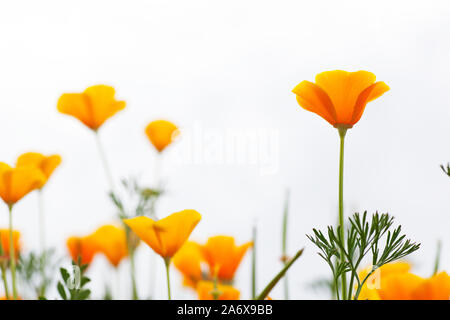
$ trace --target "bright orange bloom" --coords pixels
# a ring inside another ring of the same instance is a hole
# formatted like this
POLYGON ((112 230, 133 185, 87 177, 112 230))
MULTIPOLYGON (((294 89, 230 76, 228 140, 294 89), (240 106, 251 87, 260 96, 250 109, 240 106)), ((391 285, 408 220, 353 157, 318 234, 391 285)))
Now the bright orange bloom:
POLYGON ((21 167, 11 168, 7 163, 0 162, 0 196, 7 205, 11 206, 13 205, 33 190, 41 188, 46 180, 45 176, 39 169, 32 167, 21 167))
POLYGON ((445 272, 441 272, 422 282, 412 293, 412 298, 416 300, 450 300, 450 276, 445 272))
POLYGON ((77 263, 80 258, 81 260, 81 264, 90 264, 94 257, 97 252, 97 246, 95 240, 92 236, 87 236, 85 237, 70 237, 67 241, 67 246, 73 261, 77 263))
MULTIPOLYGON (((240 296, 240 291, 229 285, 225 285, 217 284, 217 288, 219 296, 218 295, 218 300, 239 300, 240 296)), ((214 283, 210 281, 200 281, 197 286, 198 300, 214 300, 213 292, 214 288, 214 283)))
POLYGON ((103 123, 119 111, 125 108, 126 104, 124 101, 119 101, 115 100, 115 89, 112 87, 104 85, 96 85, 87 88, 83 93, 68 93, 64 94, 59 98, 57 108, 59 112, 70 115, 76 118, 91 129, 95 131, 102 126, 103 123))
POLYGON ((366 71, 348 72, 339 70, 323 72, 317 75, 314 83, 307 81, 303 81, 292 90, 297 95, 297 100, 301 107, 317 114, 323 118, 335 127, 350 128, 359 121, 363 113, 367 103, 379 97, 384 93, 390 89, 384 82, 375 82, 376 78, 374 74, 366 71))
MULTIPOLYGON (((0 259, 2 255, 8 259, 10 258, 10 240, 9 229, 0 229, 0 245, 2 246, 2 250, 1 250, 3 253, 4 254, 0 254, 0 259)), ((13 243, 15 255, 16 260, 17 259, 19 255, 20 249, 20 232, 14 230, 13 233, 13 243)))
POLYGON ((164 120, 157 120, 148 124, 145 130, 147 136, 150 141, 157 150, 158 152, 162 152, 167 146, 171 144, 174 139, 179 133, 178 128, 172 123, 168 121, 164 120))
POLYGON ((195 227, 201 219, 201 215, 196 210, 183 210, 183 211, 171 214, 171 215, 163 219, 156 221, 150 218, 143 216, 136 217, 131 219, 125 219, 124 221, 137 235, 140 239, 146 243, 158 254, 164 258, 169 258, 174 256, 176 252, 180 249, 188 238, 195 227))
POLYGON ((95 231, 92 236, 94 240, 98 252, 103 253, 109 261, 116 268, 124 258, 128 255, 126 233, 124 229, 111 225, 104 225, 95 231))
MULTIPOLYGON (((418 300, 446 300, 450 299, 450 278, 447 273, 442 272, 427 279, 418 276, 410 272, 410 265, 403 262, 390 263, 383 266, 377 270, 369 277, 362 290, 358 298, 360 300, 418 300)), ((364 279, 367 274, 367 269, 360 273, 360 279, 364 279)))
POLYGON ((198 243, 191 241, 187 241, 175 255, 173 258, 174 265, 183 275, 183 284, 190 287, 195 288, 198 281, 202 280, 203 277, 201 265, 203 261, 203 256, 201 247, 198 243))
POLYGON ((29 166, 38 168, 43 173, 47 180, 48 180, 56 168, 60 165, 61 161, 61 157, 58 155, 54 155, 46 156, 39 153, 29 152, 30 153, 25 153, 20 156, 17 160, 16 165, 18 167, 24 167, 29 166))
POLYGON ((227 281, 231 281, 234 277, 235 272, 247 250, 253 245, 251 241, 240 246, 236 246, 234 238, 229 236, 216 236, 208 239, 207 243, 202 248, 205 259, 209 266, 212 277, 217 269, 217 275, 220 280, 227 281))

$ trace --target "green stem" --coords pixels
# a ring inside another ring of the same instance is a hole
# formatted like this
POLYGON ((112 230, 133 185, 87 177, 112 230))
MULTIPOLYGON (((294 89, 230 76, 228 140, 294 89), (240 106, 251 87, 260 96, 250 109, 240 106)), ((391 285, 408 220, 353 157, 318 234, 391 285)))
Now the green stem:
POLYGON ((253 228, 253 234, 252 238, 253 242, 252 253, 252 259, 251 272, 252 274, 251 279, 251 283, 252 299, 256 299, 256 289, 257 291, 256 282, 256 245, 257 233, 257 229, 256 224, 253 228))
MULTIPOLYGON (((286 194, 285 204, 283 217, 282 238, 282 256, 284 265, 288 264, 287 263, 287 226, 288 222, 289 202, 289 189, 288 191, 287 189, 286 194)), ((285 300, 289 300, 289 296, 288 277, 287 274, 284 278, 284 296, 285 300)))
MULTIPOLYGON (((348 128, 338 128, 340 139, 340 148, 339 171, 339 218, 340 236, 343 242, 345 241, 344 218, 344 210, 343 189, 343 181, 344 175, 343 177, 344 165, 344 146, 345 136, 348 128)), ((345 300, 347 299, 346 294, 347 281, 345 273, 343 273, 341 278, 342 294, 342 299, 345 300)), ((341 262, 345 262, 344 250, 341 250, 341 256, 340 258, 341 262)))
POLYGON ((12 299, 17 300, 18 294, 17 296, 16 279, 16 267, 15 254, 15 250, 13 240, 13 230, 12 215, 12 211, 13 205, 9 205, 9 236, 10 248, 9 252, 10 258, 9 256, 10 262, 12 281, 13 297, 14 298, 12 299))
POLYGON ((170 281, 170 266, 171 258, 169 257, 165 258, 164 259, 166 270, 167 281, 168 295, 168 300, 171 300, 171 296, 170 281))
POLYGON ((436 253, 435 262, 434 266, 433 275, 437 274, 439 270, 440 260, 441 253, 441 249, 442 243, 441 245, 441 240, 438 240, 437 245, 437 249, 436 253))
POLYGON ((269 283, 264 289, 257 297, 255 300, 264 300, 279 281, 281 280, 288 270, 293 264, 302 254, 304 250, 305 249, 300 249, 296 254, 283 268, 269 283))
POLYGON ((104 169, 111 191, 112 193, 114 190, 114 184, 111 172, 104 149, 99 136, 98 131, 94 131, 96 139, 96 141, 100 156, 104 169))
POLYGON ((130 233, 132 232, 130 228, 129 227, 125 225, 127 244, 127 249, 129 253, 130 265, 130 272, 132 288, 132 299, 134 300, 138 300, 138 296, 136 283, 135 274, 135 248, 132 247, 131 241, 130 237, 131 237, 130 233))
POLYGON ((9 291, 7 282, 6 273, 6 269, 2 264, 1 268, 2 274, 2 279, 4 287, 5 294, 6 300, 9 300, 9 291))

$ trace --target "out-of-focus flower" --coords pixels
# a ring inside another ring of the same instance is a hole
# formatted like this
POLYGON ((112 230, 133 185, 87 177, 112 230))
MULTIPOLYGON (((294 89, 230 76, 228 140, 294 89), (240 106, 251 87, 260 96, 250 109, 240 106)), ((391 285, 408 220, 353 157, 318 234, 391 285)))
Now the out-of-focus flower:
POLYGON ((441 272, 436 274, 429 278, 424 280, 420 285, 413 290, 412 295, 413 300, 450 300, 450 276, 445 272, 441 272))
POLYGON ((201 215, 196 210, 182 210, 184 211, 174 213, 163 219, 156 221, 150 218, 143 216, 136 217, 131 219, 125 219, 124 221, 139 237, 143 241, 147 244, 158 254, 164 258, 170 258, 174 256, 176 252, 180 249, 188 238, 195 227, 201 219, 201 215))
MULTIPOLYGON (((217 300, 239 300, 240 296, 240 291, 233 287, 228 285, 217 284, 217 290, 218 296, 217 300)), ((213 281, 200 281, 197 286, 196 291, 197 289, 198 299, 201 300, 214 300, 213 294, 215 289, 213 281)))
POLYGON ((164 120, 156 120, 148 124, 145 130, 147 136, 150 141, 158 152, 162 152, 168 145, 170 145, 175 138, 179 133, 179 131, 176 125, 168 121, 164 120))
POLYGON ((28 152, 30 153, 25 153, 20 156, 17 160, 16 165, 18 167, 24 167, 29 166, 37 168, 42 172, 47 180, 48 180, 56 168, 60 165, 61 161, 61 157, 58 155, 54 155, 46 156, 42 154, 33 152, 28 152))
POLYGON ((45 176, 39 169, 32 167, 21 167, 11 168, 7 163, 0 162, 0 196, 7 205, 11 206, 13 205, 33 190, 41 188, 44 184, 46 180, 45 176))
MULTIPOLYGON (((3 252, 3 255, 0 255, 0 260, 3 258, 10 259, 10 233, 9 229, 0 229, 0 243, 2 247, 0 251, 1 252, 3 252)), ((13 232, 13 243, 15 255, 16 260, 17 260, 20 253, 20 232, 15 230, 13 232)))
POLYGON ((215 236, 209 238, 207 242, 202 249, 204 257, 209 266, 211 275, 213 275, 215 270, 217 270, 217 276, 222 281, 231 281, 234 277, 235 272, 248 249, 253 245, 251 241, 240 246, 236 246, 234 238, 229 236, 215 236))
MULTIPOLYGON (((408 263, 400 262, 395 263, 390 263, 383 266, 378 269, 369 277, 364 285, 358 298, 360 300, 442 300, 446 300, 450 299, 450 278, 447 273, 442 272, 426 279, 409 272, 411 267, 408 263)), ((359 276, 362 281, 371 269, 370 267, 360 272, 359 276)))
POLYGON ((384 82, 376 82, 376 76, 372 73, 366 71, 348 72, 340 70, 322 72, 317 75, 314 83, 307 81, 303 81, 292 90, 296 95, 298 103, 306 110, 316 113, 337 128, 350 128, 359 121, 363 113, 367 103, 379 97, 384 93, 390 89, 384 82))
POLYGON ((58 101, 57 108, 59 112, 75 117, 92 130, 96 131, 102 126, 105 121, 121 110, 125 108, 126 104, 124 101, 117 101, 115 98, 115 88, 105 85, 96 85, 87 88, 83 93, 66 93, 61 96, 58 101))
POLYGON ((96 251, 101 253, 105 255, 108 260, 114 267, 118 267, 120 263, 128 254, 127 246, 126 233, 124 229, 117 227, 113 225, 104 225, 95 231, 92 236, 94 242, 97 250, 96 251))
POLYGON ((82 265, 91 263, 94 257, 97 252, 97 245, 94 237, 90 236, 86 236, 84 237, 70 237, 67 241, 67 247, 71 256, 73 261, 77 263, 80 259, 82 265))
POLYGON ((197 284, 203 277, 201 265, 204 260, 200 244, 192 241, 187 241, 175 255, 173 258, 174 265, 183 275, 183 285, 190 287, 195 288, 197 284))

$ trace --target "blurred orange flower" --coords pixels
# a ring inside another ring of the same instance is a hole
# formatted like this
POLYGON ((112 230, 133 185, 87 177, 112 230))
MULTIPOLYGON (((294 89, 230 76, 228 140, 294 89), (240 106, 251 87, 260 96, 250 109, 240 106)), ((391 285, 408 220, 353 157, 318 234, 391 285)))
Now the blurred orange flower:
POLYGON ((195 288, 197 283, 203 278, 201 264, 204 260, 200 244, 192 241, 187 241, 175 255, 173 258, 174 265, 183 275, 183 285, 190 287, 195 288))
POLYGON ((215 236, 209 238, 206 244, 202 248, 204 257, 209 266, 211 276, 215 275, 213 270, 217 270, 217 275, 220 280, 225 281, 231 281, 234 277, 235 272, 248 249, 252 246, 252 242, 248 242, 240 246, 236 246, 234 238, 229 236, 215 236))
POLYGON ((148 124, 145 130, 147 136, 150 141, 157 150, 158 152, 162 152, 166 147, 172 143, 173 139, 177 136, 179 132, 177 126, 170 122, 165 120, 157 120, 148 124))
MULTIPOLYGON (((217 284, 217 288, 219 296, 218 295, 218 300, 239 300, 240 296, 240 291, 229 285, 217 284)), ((201 300, 214 300, 213 292, 214 288, 214 283, 211 281, 200 281, 197 286, 196 291, 197 289, 198 299, 201 300)))
POLYGON ((117 227, 113 225, 104 225, 95 231, 92 236, 96 247, 97 251, 105 255, 109 262, 116 268, 124 258, 128 255, 126 233, 124 229, 117 227))
POLYGON ((121 110, 125 108, 126 104, 124 101, 119 101, 115 100, 115 88, 105 85, 96 85, 87 88, 83 93, 66 93, 61 96, 58 101, 57 108, 59 112, 75 117, 92 130, 96 131, 102 126, 105 121, 121 110))
POLYGON ((7 163, 0 162, 0 196, 7 205, 11 206, 13 205, 33 190, 41 188, 44 184, 46 180, 45 176, 39 169, 32 167, 21 167, 11 168, 7 163))
MULTIPOLYGON (((10 252, 9 229, 0 229, 0 244, 2 247, 0 251, 1 252, 2 250, 3 254, 3 258, 4 257, 8 259, 10 258, 10 252)), ((20 249, 20 232, 14 230, 13 233, 13 243, 16 261, 18 257, 20 249)), ((1 259, 1 254, 0 257, 1 259)))
POLYGON ((390 89, 384 82, 376 82, 376 76, 372 73, 366 71, 348 72, 340 70, 322 72, 317 75, 314 83, 307 81, 303 81, 293 89, 293 93, 295 93, 300 106, 309 111, 316 113, 337 128, 350 128, 359 121, 363 113, 367 103, 379 97, 384 93, 390 89))
POLYGON ((74 262, 78 263, 78 260, 81 259, 81 264, 90 264, 94 257, 97 252, 97 246, 95 240, 92 236, 86 236, 84 237, 70 237, 67 241, 67 247, 74 262))
MULTIPOLYGON (((446 300, 450 299, 450 278, 447 273, 442 272, 426 279, 409 272, 411 267, 408 263, 401 262, 390 263, 383 266, 378 269, 369 277, 364 285, 358 298, 360 300, 420 300, 446 300)), ((361 280, 365 278, 368 272, 371 268, 370 267, 360 272, 359 276, 361 280)))
POLYGON ((136 217, 131 219, 125 219, 124 221, 137 235, 140 239, 146 243, 158 254, 164 258, 171 258, 182 246, 188 238, 195 227, 201 219, 201 215, 196 210, 183 210, 183 211, 171 214, 171 215, 163 219, 156 221, 150 218, 143 216, 136 217))
POLYGON ((16 165, 18 167, 24 167, 29 166, 37 168, 41 170, 47 180, 48 180, 56 168, 60 165, 61 161, 61 157, 58 155, 54 155, 46 156, 42 154, 33 152, 28 152, 30 153, 25 153, 20 156, 17 160, 16 165))

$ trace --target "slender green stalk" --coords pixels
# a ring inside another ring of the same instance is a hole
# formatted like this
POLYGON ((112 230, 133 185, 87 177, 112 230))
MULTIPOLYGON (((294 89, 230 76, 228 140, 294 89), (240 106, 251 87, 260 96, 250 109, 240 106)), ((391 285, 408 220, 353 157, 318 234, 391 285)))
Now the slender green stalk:
POLYGON ((103 146, 100 139, 98 131, 95 131, 95 137, 100 156, 104 169, 106 176, 112 192, 114 191, 114 184, 111 172, 103 146))
MULTIPOLYGON (((340 127, 342 128, 338 128, 340 139, 340 147, 339 170, 339 218, 340 236, 343 242, 345 238, 344 219, 344 210, 343 189, 343 182, 344 174, 343 176, 344 166, 344 146, 345 136, 348 128, 344 128, 340 127)), ((345 300, 347 299, 346 293, 347 289, 347 281, 345 273, 343 273, 341 278, 342 294, 342 299, 345 300)), ((346 259, 342 249, 340 258, 342 263, 346 259)))
MULTIPOLYGON (((282 238, 282 257, 284 265, 286 265, 288 261, 287 260, 287 226, 288 222, 289 202, 289 190, 286 191, 286 196, 284 210, 283 217, 282 238)), ((288 278, 287 274, 284 278, 284 296, 285 300, 289 300, 289 289, 288 285, 289 281, 288 282, 288 278)))
POLYGON ((257 286, 256 282, 257 277, 256 276, 256 253, 257 241, 256 243, 257 237, 257 228, 255 224, 253 227, 253 232, 252 240, 253 244, 252 251, 252 257, 251 274, 252 272, 251 281, 251 285, 252 299, 255 299, 256 297, 257 286))
POLYGON ((164 258, 165 265, 166 269, 167 282, 168 294, 168 300, 171 300, 171 296, 170 279, 170 265, 171 259, 169 256, 168 258, 164 258))
POLYGON ((6 269, 3 265, 1 266, 2 278, 5 294, 6 300, 9 300, 9 291, 6 276, 6 269))
POLYGON ((132 247, 130 237, 131 237, 130 233, 132 232, 130 228, 129 227, 125 225, 126 235, 127 245, 127 249, 129 253, 130 265, 130 273, 132 289, 132 299, 134 300, 138 300, 138 296, 136 283, 135 274, 135 248, 132 247))
POLYGON ((438 240, 437 245, 437 250, 436 254, 434 267, 433 274, 434 275, 438 273, 439 269, 440 262, 441 250, 442 245, 441 240, 438 240))
POLYGON ((293 264, 302 254, 304 250, 305 249, 300 249, 293 258, 289 260, 289 261, 283 268, 269 283, 264 289, 257 297, 255 300, 264 300, 279 281, 281 280, 288 270, 293 264))
POLYGON ((16 267, 15 254, 15 250, 13 240, 13 229, 12 214, 12 210, 13 206, 9 204, 9 239, 10 251, 9 249, 10 261, 11 275, 12 281, 13 299, 17 301, 18 294, 17 296, 16 279, 16 267))

